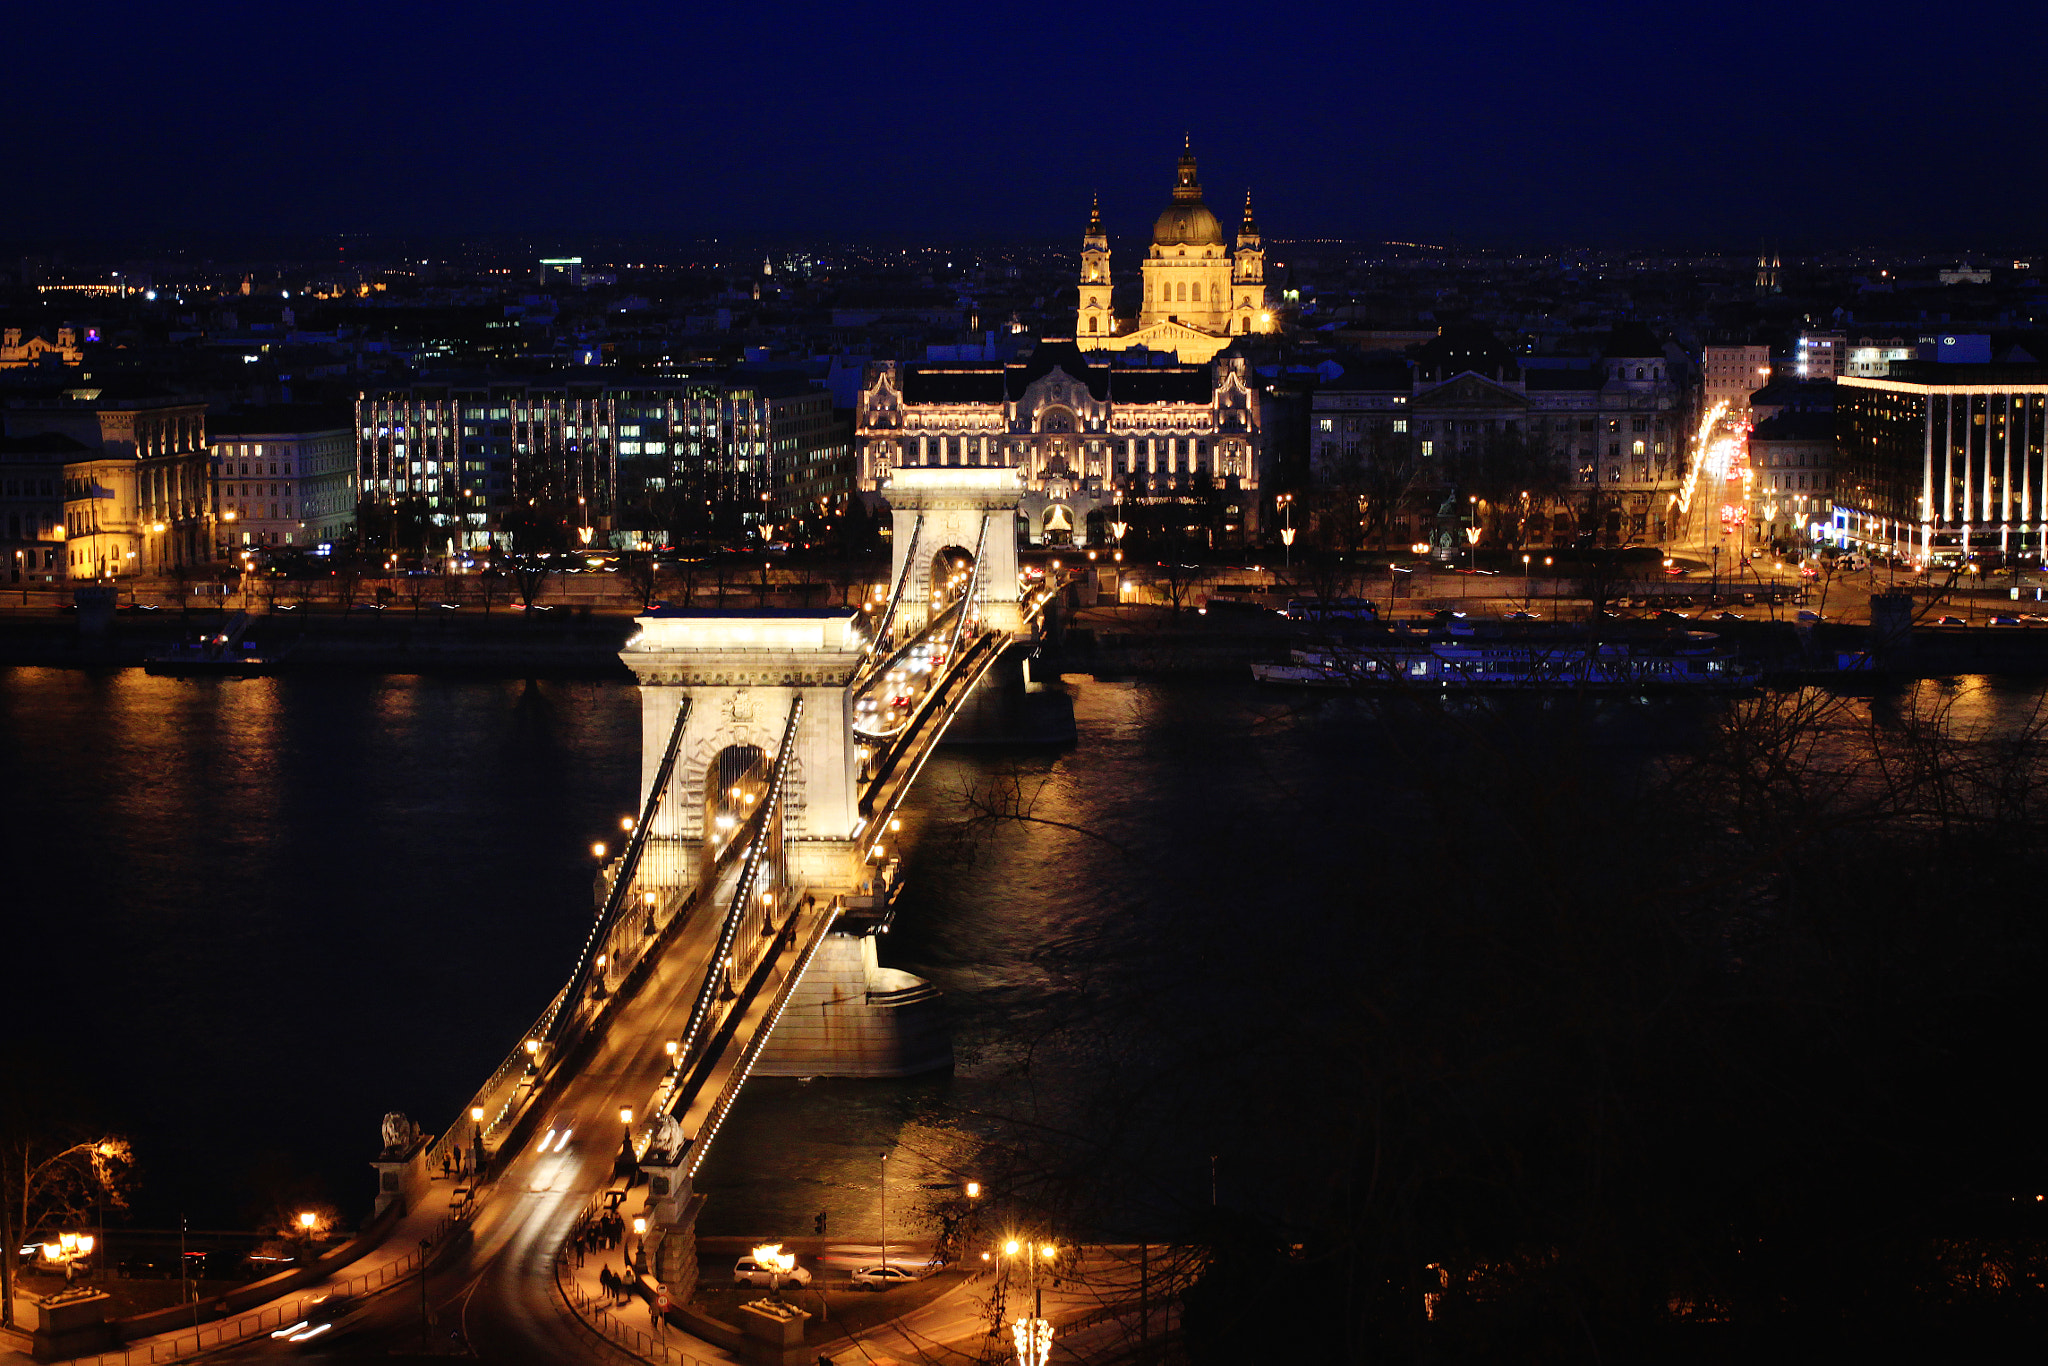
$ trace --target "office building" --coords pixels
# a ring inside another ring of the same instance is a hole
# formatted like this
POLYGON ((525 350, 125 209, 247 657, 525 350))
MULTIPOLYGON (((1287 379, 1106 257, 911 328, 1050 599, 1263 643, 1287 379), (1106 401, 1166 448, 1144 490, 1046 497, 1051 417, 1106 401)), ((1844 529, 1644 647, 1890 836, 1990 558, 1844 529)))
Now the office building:
POLYGON ((1842 377, 1835 484, 1835 535, 1848 544, 1904 555, 1922 563, 1951 564, 1988 559, 2038 561, 2048 540, 2048 471, 2043 467, 2044 438, 2048 438, 2048 366, 2037 364, 1948 364, 1902 360, 1885 377, 1842 377))
POLYGON ((697 376, 426 383, 360 394, 356 407, 357 463, 363 494, 385 501, 423 497, 445 541, 463 548, 488 544, 516 507, 551 509, 589 531, 592 545, 639 544, 696 524, 706 536, 732 537, 815 510, 821 497, 842 510, 852 482, 852 443, 845 423, 834 416, 829 393, 794 373, 740 369, 697 376))

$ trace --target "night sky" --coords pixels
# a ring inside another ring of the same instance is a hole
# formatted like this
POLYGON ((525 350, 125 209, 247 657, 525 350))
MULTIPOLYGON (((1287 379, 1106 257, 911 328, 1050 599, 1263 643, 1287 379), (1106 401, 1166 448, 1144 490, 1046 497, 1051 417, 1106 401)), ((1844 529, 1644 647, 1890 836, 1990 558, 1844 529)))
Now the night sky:
POLYGON ((1266 234, 1507 244, 1577 242, 1727 246, 1887 243, 2025 245, 2046 209, 2039 12, 2033 5, 1523 4, 1140 5, 1125 2, 958 5, 607 3, 195 3, 14 5, 7 18, 11 128, 0 163, 15 230, 61 224, 78 235, 537 232, 922 239, 1077 237, 1095 188, 1115 235, 1142 233, 1164 200, 1183 133, 1192 133, 1210 203, 1230 222, 1249 184, 1266 234))

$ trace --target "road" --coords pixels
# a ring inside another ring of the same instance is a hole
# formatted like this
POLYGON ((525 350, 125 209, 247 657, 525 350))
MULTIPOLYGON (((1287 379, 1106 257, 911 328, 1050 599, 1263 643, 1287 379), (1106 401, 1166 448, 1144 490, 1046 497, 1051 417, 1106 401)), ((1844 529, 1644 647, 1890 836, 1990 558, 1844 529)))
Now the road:
MULTIPOLYGON (((618 1112, 623 1105, 643 1110, 668 1068, 663 1042, 682 1034, 725 906, 718 905, 681 931, 631 1002, 625 1002, 579 1068, 523 1134, 521 1151, 501 1168, 486 1190, 466 1237, 458 1237, 431 1265, 425 1301, 433 1326, 426 1344, 435 1355, 458 1354, 514 1366, 584 1360, 616 1360, 620 1357, 574 1321, 553 1290, 553 1257, 592 1195, 609 1185, 625 1134, 618 1112)), ((422 1350, 420 1283, 412 1279, 374 1301, 368 1311, 334 1333, 300 1348, 263 1338, 221 1354, 229 1360, 273 1360, 288 1357, 330 1362, 385 1361, 422 1350)), ((670 1342, 710 1361, 726 1357, 720 1349, 671 1334, 670 1342)), ((723 1067, 708 1080, 706 1090, 717 1088, 723 1067)), ((446 1198, 439 1182, 431 1199, 446 1198)))

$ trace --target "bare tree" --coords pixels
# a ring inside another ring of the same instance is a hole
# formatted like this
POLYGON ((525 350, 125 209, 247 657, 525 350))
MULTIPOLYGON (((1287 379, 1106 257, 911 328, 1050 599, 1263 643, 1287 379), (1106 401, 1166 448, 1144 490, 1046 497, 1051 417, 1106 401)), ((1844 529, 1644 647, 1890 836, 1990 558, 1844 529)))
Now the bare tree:
POLYGON ((101 1208, 125 1209, 134 1186, 134 1157, 127 1139, 114 1135, 65 1139, 32 1132, 13 1136, 0 1145, 0 1255, 0 1322, 12 1326, 17 1248, 43 1242, 46 1236, 91 1226, 101 1208))

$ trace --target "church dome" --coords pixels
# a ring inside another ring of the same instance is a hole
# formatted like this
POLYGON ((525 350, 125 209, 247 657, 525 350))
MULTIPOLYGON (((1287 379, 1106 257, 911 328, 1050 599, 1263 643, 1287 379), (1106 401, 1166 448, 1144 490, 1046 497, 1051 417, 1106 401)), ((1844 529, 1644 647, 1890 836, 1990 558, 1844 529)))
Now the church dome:
POLYGON ((1153 241, 1155 245, 1181 245, 1222 246, 1224 239, 1221 224, 1203 203, 1195 156, 1190 147, 1185 146, 1178 165, 1172 202, 1155 221, 1153 241))
POLYGON ((1164 210, 1155 223, 1153 241, 1159 245, 1222 245, 1224 241, 1222 226, 1215 216, 1199 201, 1174 203, 1164 210))

